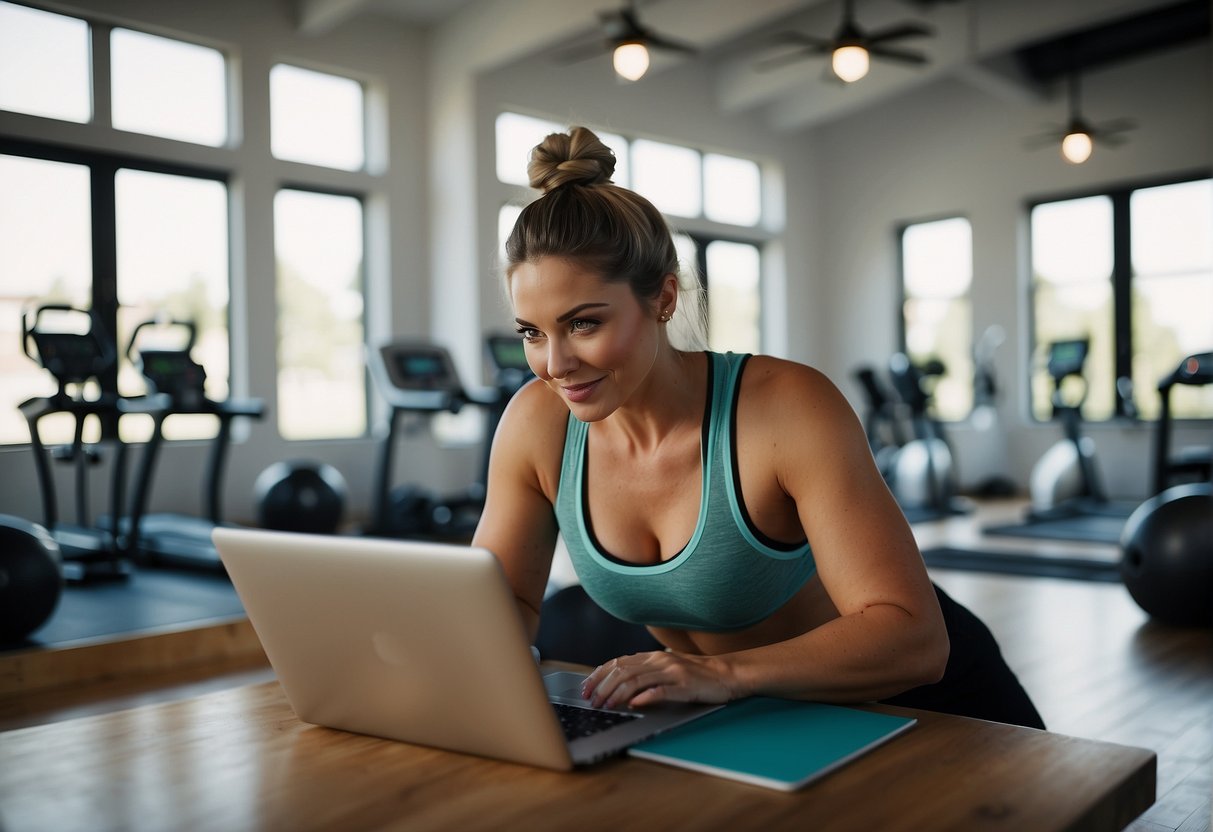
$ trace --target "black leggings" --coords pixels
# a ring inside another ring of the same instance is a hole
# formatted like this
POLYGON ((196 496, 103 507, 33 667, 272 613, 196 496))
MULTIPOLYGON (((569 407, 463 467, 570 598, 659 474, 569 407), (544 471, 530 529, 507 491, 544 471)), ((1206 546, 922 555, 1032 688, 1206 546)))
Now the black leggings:
POLYGON ((997 643, 987 626, 970 611, 950 597, 936 584, 935 589, 943 614, 950 641, 951 650, 943 678, 937 683, 914 688, 882 701, 889 704, 1044 729, 1043 721, 1028 695, 1004 659, 997 643))
MULTIPOLYGON (((1044 729, 1043 721, 1022 686, 1003 658, 994 637, 983 622, 936 586, 952 648, 943 678, 937 683, 918 687, 881 701, 889 704, 1044 729)), ((664 649, 644 627, 615 619, 591 600, 579 584, 565 588, 544 601, 536 645, 545 659, 567 661, 596 666, 620 655, 664 649)))

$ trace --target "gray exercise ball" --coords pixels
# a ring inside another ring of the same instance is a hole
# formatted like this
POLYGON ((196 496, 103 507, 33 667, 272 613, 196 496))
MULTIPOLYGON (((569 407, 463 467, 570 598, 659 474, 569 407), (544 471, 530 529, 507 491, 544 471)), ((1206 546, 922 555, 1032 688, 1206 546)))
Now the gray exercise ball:
POLYGON ((1130 517, 1122 534, 1122 556, 1120 568, 1123 581, 1130 594, 1142 609, 1160 621, 1181 626, 1213 626, 1213 485, 1201 483, 1175 486, 1144 502, 1130 517))

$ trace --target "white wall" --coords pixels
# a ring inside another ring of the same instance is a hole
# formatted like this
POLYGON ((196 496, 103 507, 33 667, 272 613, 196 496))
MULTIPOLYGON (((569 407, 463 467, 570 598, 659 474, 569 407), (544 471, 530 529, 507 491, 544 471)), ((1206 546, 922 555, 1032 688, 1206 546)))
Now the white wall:
MULTIPOLYGON (((829 314, 812 316, 829 351, 817 361, 859 401, 848 376, 862 362, 882 363, 897 346, 898 283, 895 230, 898 223, 951 215, 966 215, 972 223, 974 260, 973 308, 975 333, 997 323, 1009 336, 997 358, 1004 393, 1000 411, 1015 480, 1025 485, 1030 465, 1058 435, 1057 427, 1032 424, 1027 416, 1028 290, 1024 233, 1026 200, 1190 172, 1209 172, 1213 147, 1210 130, 1210 49, 1206 42, 1089 73, 1084 80, 1084 113, 1094 121, 1131 115, 1140 125, 1118 149, 1098 148, 1086 165, 1066 165, 1054 149, 1026 152, 1021 143, 1045 123, 1062 121, 1065 111, 1062 99, 1033 106, 998 100, 957 80, 944 81, 817 130, 807 137, 819 182, 813 197, 820 221, 813 227, 816 305, 829 314)), ((1150 455, 1148 426, 1090 426, 1108 489, 1114 496, 1139 497, 1146 493, 1150 455)), ((950 433, 957 444, 962 476, 971 483, 986 473, 965 467, 965 457, 978 458, 982 442, 996 441, 960 427, 950 433)), ((1208 442, 1208 425, 1180 432, 1179 443, 1208 442)))

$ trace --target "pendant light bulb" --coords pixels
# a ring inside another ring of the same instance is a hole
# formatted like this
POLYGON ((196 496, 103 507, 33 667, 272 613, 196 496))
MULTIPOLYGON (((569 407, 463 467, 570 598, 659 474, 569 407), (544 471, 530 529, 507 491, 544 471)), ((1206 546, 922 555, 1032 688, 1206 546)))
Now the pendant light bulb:
POLYGON ((870 57, 867 49, 857 45, 845 45, 834 50, 831 59, 831 64, 834 74, 841 80, 848 83, 856 81, 867 75, 870 67, 870 57))
POLYGON ((613 64, 615 72, 621 77, 629 81, 638 81, 647 71, 650 64, 650 59, 648 50, 644 44, 639 42, 625 42, 616 47, 613 54, 613 64))
POLYGON ((1084 162, 1091 156, 1093 145, 1090 135, 1081 131, 1075 131, 1067 134, 1063 139, 1061 145, 1061 154, 1066 161, 1072 164, 1080 164, 1084 162))

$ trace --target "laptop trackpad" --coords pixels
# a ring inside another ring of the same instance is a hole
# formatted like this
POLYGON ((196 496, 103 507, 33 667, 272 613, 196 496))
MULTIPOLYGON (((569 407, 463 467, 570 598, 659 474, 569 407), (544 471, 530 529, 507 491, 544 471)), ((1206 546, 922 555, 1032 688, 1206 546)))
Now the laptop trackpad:
POLYGON ((573 704, 583 704, 589 702, 581 696, 581 685, 588 676, 579 673, 564 671, 555 671, 542 676, 549 698, 573 704))

